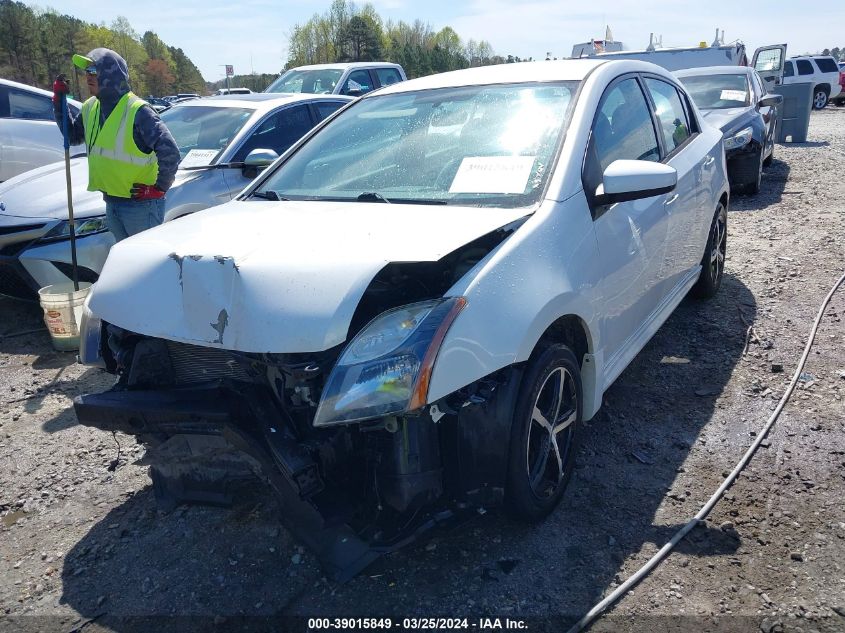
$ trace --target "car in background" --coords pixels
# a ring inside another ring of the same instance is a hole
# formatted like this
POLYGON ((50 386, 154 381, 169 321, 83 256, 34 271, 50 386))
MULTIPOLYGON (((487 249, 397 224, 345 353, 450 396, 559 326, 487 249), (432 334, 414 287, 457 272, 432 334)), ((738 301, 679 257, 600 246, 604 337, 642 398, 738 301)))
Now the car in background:
POLYGON ((313 548, 330 576, 340 581, 443 519, 502 503, 523 521, 539 521, 556 508, 574 471, 580 423, 595 416, 605 392, 690 291, 704 299, 717 293, 724 272, 728 193, 721 132, 703 122, 680 83, 668 71, 646 62, 586 59, 497 65, 456 71, 398 83, 357 99, 300 142, 230 203, 141 233, 116 245, 86 302, 81 328, 80 361, 120 375, 113 391, 77 397, 74 408, 81 424, 134 435, 157 448, 149 453, 154 487, 169 502, 227 499, 227 482, 254 465, 282 499, 282 515, 297 537, 313 548))
POLYGON ((252 90, 242 87, 236 88, 220 88, 215 92, 215 96, 232 95, 251 94, 252 90))
POLYGON ((144 100, 158 113, 160 113, 172 106, 172 103, 164 98, 159 98, 150 96, 144 100))
POLYGON ((264 90, 268 93, 295 93, 340 94, 354 96, 360 96, 378 88, 407 80, 404 70, 399 64, 383 62, 353 62, 351 63, 320 64, 297 67, 286 71, 264 90))
POLYGON ((839 62, 839 78, 840 92, 838 96, 831 100, 837 107, 845 106, 845 62, 839 62))
MULTIPOLYGON (((55 121, 51 92, 16 82, 0 78, 0 183, 29 170, 63 159, 64 155, 63 136, 55 121)), ((84 143, 70 147, 71 156, 86 154, 84 143)), ((80 111, 82 104, 76 100, 68 99, 69 106, 76 114, 80 111)))
POLYGON ((785 61, 784 65, 783 84, 806 83, 813 83, 813 108, 817 110, 823 109, 829 101, 837 98, 842 90, 840 83, 840 69, 836 60, 831 56, 795 56, 785 61))
MULTIPOLYGON (((231 200, 267 165, 271 163, 313 127, 352 99, 340 96, 254 94, 236 97, 212 97, 176 105, 161 114, 179 147, 182 158, 175 181, 166 198, 166 221, 231 200)), ((72 275, 64 163, 54 163, 14 178, 0 187, 0 293, 33 299, 38 289, 48 285, 68 281, 72 275)), ((102 193, 87 191, 88 165, 85 157, 71 159, 75 224, 80 280, 90 282, 96 280, 114 240, 107 228, 102 193)))
POLYGON ((723 133, 728 175, 732 190, 752 194, 757 193, 760 188, 763 167, 769 165, 773 159, 778 113, 783 100, 782 96, 768 92, 762 79, 754 68, 738 66, 721 66, 682 70, 674 72, 690 95, 707 123, 720 129, 723 133))

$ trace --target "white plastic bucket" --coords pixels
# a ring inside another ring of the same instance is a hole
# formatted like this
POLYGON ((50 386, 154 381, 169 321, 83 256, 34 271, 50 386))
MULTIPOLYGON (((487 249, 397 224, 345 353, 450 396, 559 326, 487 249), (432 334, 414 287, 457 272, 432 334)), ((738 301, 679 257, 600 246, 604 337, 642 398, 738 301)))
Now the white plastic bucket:
POLYGON ((79 282, 79 290, 75 291, 73 282, 65 282, 44 287, 39 290, 39 299, 44 312, 44 321, 50 333, 53 346, 57 351, 70 351, 77 350, 79 346, 79 326, 84 302, 90 288, 90 283, 79 282))

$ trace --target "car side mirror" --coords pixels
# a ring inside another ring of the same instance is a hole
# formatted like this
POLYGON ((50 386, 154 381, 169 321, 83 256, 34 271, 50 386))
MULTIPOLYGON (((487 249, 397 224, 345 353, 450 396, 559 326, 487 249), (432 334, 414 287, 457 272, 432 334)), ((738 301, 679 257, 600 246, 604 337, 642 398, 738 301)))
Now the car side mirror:
POLYGON ((265 167, 275 161, 279 156, 274 150, 257 148, 250 151, 243 161, 244 167, 255 167, 253 168, 265 167))
POLYGON ((758 107, 771 107, 781 105, 783 101, 783 96, 779 94, 768 94, 758 101, 758 107))
POLYGON ((615 160, 604 171, 602 182, 597 188, 595 194, 596 203, 604 205, 647 198, 670 192, 677 186, 677 171, 670 166, 657 162, 638 160, 615 160))

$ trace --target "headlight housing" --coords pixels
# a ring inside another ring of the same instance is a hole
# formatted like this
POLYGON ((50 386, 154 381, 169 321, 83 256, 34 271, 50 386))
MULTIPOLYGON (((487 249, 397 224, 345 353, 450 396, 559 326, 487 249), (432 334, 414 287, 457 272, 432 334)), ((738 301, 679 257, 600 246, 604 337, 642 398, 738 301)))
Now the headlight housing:
POLYGON ((724 146, 725 150, 730 150, 742 147, 749 143, 752 139, 753 131, 752 127, 747 127, 732 135, 732 136, 724 138, 724 146))
MULTIPOLYGON (((107 231, 108 227, 106 221, 106 215, 74 220, 75 233, 76 237, 81 237, 107 231)), ((70 221, 64 220, 57 225, 41 238, 41 241, 52 241, 65 240, 70 238, 70 221)))
POLYGON ((467 303, 463 296, 416 303, 387 311, 374 319, 348 344, 328 378, 314 421, 315 427, 349 423, 396 414, 417 409, 425 405, 432 368, 441 344, 451 324, 467 303))

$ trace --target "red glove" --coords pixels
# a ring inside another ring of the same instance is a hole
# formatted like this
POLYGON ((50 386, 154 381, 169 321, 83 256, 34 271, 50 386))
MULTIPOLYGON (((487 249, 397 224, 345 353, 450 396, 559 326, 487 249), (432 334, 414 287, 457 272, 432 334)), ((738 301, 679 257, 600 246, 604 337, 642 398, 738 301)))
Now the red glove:
POLYGON ((165 192, 159 189, 154 185, 148 185, 135 182, 130 190, 131 198, 134 200, 150 200, 163 198, 165 196, 165 192))
POLYGON ((55 78, 53 85, 53 103, 59 103, 62 94, 69 94, 69 87, 66 78, 64 74, 60 74, 55 78))

